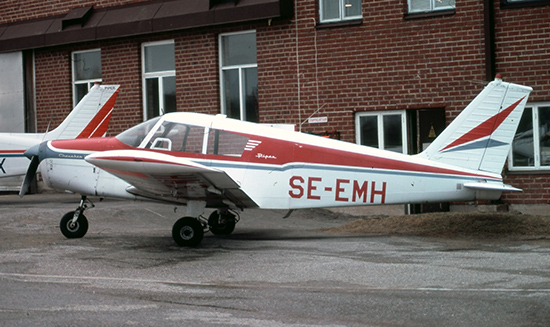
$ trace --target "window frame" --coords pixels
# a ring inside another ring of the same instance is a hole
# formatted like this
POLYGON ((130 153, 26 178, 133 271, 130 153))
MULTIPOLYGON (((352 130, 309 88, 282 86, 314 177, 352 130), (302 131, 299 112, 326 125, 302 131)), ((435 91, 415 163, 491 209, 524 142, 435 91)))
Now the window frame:
POLYGON ((325 14, 323 10, 324 6, 323 5, 324 0, 319 0, 318 5, 319 3, 319 22, 322 23, 330 23, 350 21, 357 20, 362 20, 363 18, 363 12, 362 1, 360 1, 361 9, 360 7, 361 15, 351 16, 346 17, 345 14, 345 10, 346 0, 338 0, 339 2, 339 13, 338 18, 326 19, 324 19, 325 14))
POLYGON ((430 9, 428 10, 418 10, 412 11, 411 8, 411 2, 415 0, 407 0, 407 14, 411 15, 415 14, 430 13, 434 13, 448 11, 452 11, 456 10, 456 2, 454 6, 448 6, 439 8, 435 8, 435 1, 438 1, 436 0, 429 0, 430 2, 430 9))
MULTIPOLYGON (((175 55, 175 43, 174 39, 169 39, 171 40, 166 40, 149 42, 145 42, 141 44, 141 58, 142 80, 142 90, 143 112, 144 121, 155 117, 148 117, 147 106, 147 80, 156 78, 158 81, 158 91, 159 111, 164 107, 164 98, 163 94, 164 86, 164 79, 167 77, 172 77, 176 78, 175 55), (165 45, 168 44, 174 44, 174 70, 169 70, 150 72, 146 72, 146 53, 145 49, 148 47, 165 45)), ((163 113, 159 112, 160 117, 163 113)))
POLYGON ((397 114, 401 116, 401 123, 402 151, 398 152, 394 151, 394 152, 399 153, 408 154, 408 150, 409 144, 408 144, 407 121, 407 117, 406 110, 390 110, 386 111, 370 111, 360 112, 355 115, 356 144, 361 145, 361 127, 360 123, 361 117, 372 116, 377 116, 378 143, 378 149, 386 150, 384 142, 384 138, 383 117, 387 115, 397 115, 397 114))
POLYGON ((500 5, 501 9, 510 9, 519 8, 532 7, 550 5, 550 0, 501 0, 500 5))
POLYGON ((508 165, 507 170, 511 172, 543 172, 548 173, 550 170, 550 165, 545 166, 541 165, 541 160, 542 154, 540 146, 540 142, 536 142, 533 140, 540 140, 540 128, 538 127, 540 123, 539 120, 540 117, 539 110, 540 107, 550 108, 550 102, 535 102, 529 103, 525 106, 525 109, 531 108, 531 117, 533 136, 532 135, 533 142, 534 164, 533 166, 514 166, 513 139, 511 144, 510 151, 508 157, 508 165))
POLYGON ((100 58, 100 68, 102 71, 101 52, 101 48, 95 48, 93 49, 82 50, 76 51, 71 52, 71 67, 73 99, 73 107, 77 105, 80 100, 77 97, 77 93, 78 93, 76 89, 77 85, 82 85, 87 84, 87 88, 88 92, 96 83, 102 84, 102 76, 99 78, 92 79, 76 80, 76 71, 75 62, 76 64, 75 55, 90 52, 99 52, 100 58))
POLYGON ((247 120, 246 113, 246 85, 244 84, 245 80, 245 69, 255 68, 257 72, 258 65, 257 62, 257 57, 255 63, 230 65, 224 65, 223 60, 223 51, 224 51, 222 39, 226 36, 245 34, 249 34, 253 33, 257 35, 256 29, 252 30, 249 30, 226 33, 221 33, 218 35, 219 61, 219 74, 220 82, 219 80, 220 90, 220 110, 222 114, 227 115, 226 101, 225 96, 225 85, 224 72, 237 69, 238 70, 239 88, 239 119, 245 121, 247 120))

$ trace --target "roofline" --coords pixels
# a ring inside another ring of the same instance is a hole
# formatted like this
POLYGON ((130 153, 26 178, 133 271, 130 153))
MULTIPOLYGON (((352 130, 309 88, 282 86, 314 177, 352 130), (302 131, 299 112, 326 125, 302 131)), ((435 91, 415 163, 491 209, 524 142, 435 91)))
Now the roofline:
POLYGON ((92 41, 105 40, 122 37, 142 35, 233 23, 245 22, 263 19, 282 18, 290 18, 293 14, 293 0, 231 0, 227 1, 205 0, 161 0, 143 2, 135 4, 96 9, 90 6, 71 9, 66 15, 56 16, 8 24, 0 25, 0 52, 17 51, 92 41))

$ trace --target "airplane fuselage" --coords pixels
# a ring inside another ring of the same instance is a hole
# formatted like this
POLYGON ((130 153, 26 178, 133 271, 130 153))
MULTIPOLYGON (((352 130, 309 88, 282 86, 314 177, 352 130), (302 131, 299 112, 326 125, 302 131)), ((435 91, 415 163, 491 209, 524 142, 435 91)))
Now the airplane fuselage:
POLYGON ((159 179, 158 187, 147 185, 147 189, 162 199, 184 203, 190 200, 206 201, 208 206, 217 207, 223 205, 223 198, 203 180, 172 176, 158 177, 164 170, 176 166, 190 167, 195 165, 226 173, 246 196, 230 195, 236 207, 253 207, 283 209, 452 201, 464 201, 480 199, 499 199, 502 190, 482 190, 465 187, 470 184, 502 184, 501 175, 465 169, 420 158, 300 133, 275 129, 226 119, 218 116, 204 122, 205 117, 187 113, 179 116, 171 123, 201 128, 196 140, 187 139, 187 147, 174 138, 150 136, 145 138, 138 144, 126 144, 115 137, 95 140, 75 140, 53 141, 48 143, 48 159, 42 163, 42 173, 45 181, 54 188, 66 189, 86 195, 111 196, 134 199, 148 194, 132 191, 133 186, 139 187, 141 180, 159 179), (103 151, 110 164, 106 169, 110 174, 84 161, 85 156, 103 151), (140 150, 140 157, 132 157, 132 150, 140 150), (112 175, 124 176, 125 181, 112 175))

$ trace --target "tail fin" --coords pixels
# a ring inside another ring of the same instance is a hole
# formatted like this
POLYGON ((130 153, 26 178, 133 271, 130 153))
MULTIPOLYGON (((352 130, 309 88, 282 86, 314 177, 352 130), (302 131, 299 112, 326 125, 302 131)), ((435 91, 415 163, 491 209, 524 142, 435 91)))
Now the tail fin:
POLYGON ((500 174, 503 168, 526 103, 532 88, 525 86, 504 82, 498 77, 488 85, 431 144, 428 148, 418 155, 430 160, 454 165, 469 169, 484 171, 500 174))
POLYGON ((119 90, 119 85, 100 85, 96 84, 90 90, 82 99, 60 125, 52 131, 46 134, 46 140, 59 139, 88 138, 104 136, 107 131, 113 109, 119 90))

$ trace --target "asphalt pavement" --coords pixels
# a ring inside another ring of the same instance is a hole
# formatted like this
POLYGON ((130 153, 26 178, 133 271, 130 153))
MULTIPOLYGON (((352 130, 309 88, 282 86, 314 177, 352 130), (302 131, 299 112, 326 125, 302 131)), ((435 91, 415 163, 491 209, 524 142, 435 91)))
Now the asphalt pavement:
POLYGON ((246 210, 232 235, 224 237, 207 234, 198 248, 180 248, 171 239, 172 224, 185 214, 185 208, 156 203, 104 200, 85 212, 91 226, 83 239, 65 239, 59 231, 59 221, 63 214, 76 208, 80 197, 67 194, 29 195, 22 199, 14 195, 0 195, 0 326, 351 326, 550 326, 550 242, 542 240, 507 242, 496 240, 452 239, 334 234, 319 229, 343 224, 356 218, 321 210, 298 210, 287 219, 282 218, 287 212, 272 210, 246 210))

